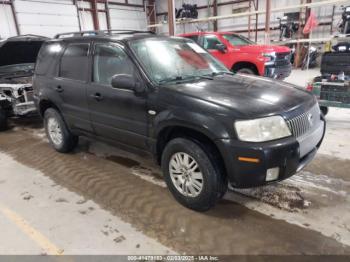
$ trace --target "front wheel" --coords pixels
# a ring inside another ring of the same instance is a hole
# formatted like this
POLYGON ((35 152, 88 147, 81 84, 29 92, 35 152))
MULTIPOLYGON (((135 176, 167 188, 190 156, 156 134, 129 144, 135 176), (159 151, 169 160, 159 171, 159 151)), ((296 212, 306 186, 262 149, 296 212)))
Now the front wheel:
POLYGON ((227 190, 227 182, 216 161, 211 155, 209 150, 205 150, 206 146, 198 142, 183 138, 175 138, 168 143, 165 148, 162 157, 162 168, 166 183, 169 189, 177 201, 188 208, 198 211, 206 211, 213 207, 224 194, 227 190))
POLYGON ((242 68, 238 70, 237 69, 237 73, 240 73, 252 75, 256 75, 256 74, 252 69, 248 68, 242 68))
POLYGON ((1 108, 0 109, 0 131, 5 130, 7 127, 7 115, 5 111, 1 108))
POLYGON ((47 136, 51 145, 55 148, 58 152, 65 153, 72 151, 76 146, 78 142, 78 137, 73 135, 69 130, 66 125, 63 119, 58 111, 52 108, 50 108, 45 111, 44 118, 44 124, 47 136))

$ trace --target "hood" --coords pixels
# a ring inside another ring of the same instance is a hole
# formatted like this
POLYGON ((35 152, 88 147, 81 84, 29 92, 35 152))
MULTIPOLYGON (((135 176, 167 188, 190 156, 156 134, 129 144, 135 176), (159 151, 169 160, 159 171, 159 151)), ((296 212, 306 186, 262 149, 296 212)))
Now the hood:
POLYGON ((244 46, 235 47, 236 50, 237 48, 241 51, 251 53, 269 53, 273 52, 280 53, 290 52, 290 48, 283 46, 265 45, 248 45, 244 46))
POLYGON ((48 40, 48 38, 40 36, 28 35, 12 37, 0 43, 0 67, 21 64, 26 64, 35 63, 38 53, 44 41, 48 40))
POLYGON ((186 83, 166 86, 166 89, 174 92, 178 92, 191 97, 205 102, 204 104, 210 103, 227 109, 233 112, 238 113, 236 117, 248 119, 278 114, 284 115, 286 118, 293 117, 293 114, 299 114, 298 110, 302 107, 307 108, 311 107, 315 102, 315 98, 306 91, 300 89, 293 85, 278 81, 260 77, 237 74, 232 76, 222 76, 216 77, 212 80, 205 80, 194 83, 186 83))

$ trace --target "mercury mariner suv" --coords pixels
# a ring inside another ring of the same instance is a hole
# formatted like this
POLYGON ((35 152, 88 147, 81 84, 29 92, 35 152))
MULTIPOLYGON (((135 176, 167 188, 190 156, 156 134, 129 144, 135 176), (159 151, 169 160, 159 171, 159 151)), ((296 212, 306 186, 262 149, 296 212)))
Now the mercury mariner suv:
POLYGON ((286 179, 299 171, 312 160, 324 136, 325 124, 316 99, 312 94, 286 83, 251 75, 234 74, 191 39, 159 36, 148 32, 118 30, 83 32, 62 34, 44 44, 39 53, 34 76, 34 98, 38 110, 43 117, 47 135, 52 146, 59 152, 69 152, 77 145, 79 135, 151 153, 161 166, 166 183, 173 196, 184 206, 199 211, 209 210, 224 195, 229 184, 238 188, 254 187, 286 179))

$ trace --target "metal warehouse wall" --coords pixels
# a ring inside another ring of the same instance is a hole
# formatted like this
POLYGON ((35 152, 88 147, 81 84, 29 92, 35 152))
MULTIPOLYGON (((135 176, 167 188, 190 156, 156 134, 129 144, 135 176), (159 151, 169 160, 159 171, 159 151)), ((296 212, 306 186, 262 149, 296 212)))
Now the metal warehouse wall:
MULTIPOLYGON (((58 33, 62 32, 79 31, 79 22, 82 30, 93 30, 94 28, 90 3, 78 0, 77 2, 79 8, 89 10, 80 10, 74 5, 72 0, 13 0, 19 26, 20 34, 36 34, 51 37, 58 33), (79 14, 79 20, 77 13, 79 14)), ((146 29, 147 21, 144 8, 112 5, 109 5, 111 26, 112 29, 146 29)), ((8 0, 0 0, 0 38, 5 38, 16 35, 16 29, 13 15, 10 4, 1 3, 8 0)), ((100 29, 107 29, 107 18, 105 12, 98 12, 99 20, 100 29)), ((144 0, 129 0, 129 4, 135 4, 142 5, 144 0)), ((98 10, 105 10, 105 4, 98 4, 98 10)), ((108 2, 119 2, 126 3, 123 0, 111 0, 108 2)))
POLYGON ((7 38, 7 37, 16 35, 16 29, 14 20, 11 8, 11 6, 0 2, 0 39, 3 38, 7 38))
POLYGON ((53 1, 55 0, 37 1, 17 0, 13 2, 16 11, 19 27, 21 34, 34 34, 48 36, 52 36, 60 32, 79 30, 75 6, 69 0, 53 1))
MULTIPOLYGON (((110 12, 111 22, 112 28, 121 29, 130 29, 147 30, 146 25, 147 27, 147 21, 146 14, 143 9, 144 8, 139 8, 123 6, 118 7, 116 6, 110 6, 110 12)), ((130 3, 134 2, 136 4, 142 4, 142 0, 136 1, 129 1, 131 0, 127 1, 130 3)))
MULTIPOLYGON (((248 17, 238 17, 236 18, 218 20, 218 31, 246 31, 248 27, 248 17)), ((240 3, 222 6, 218 6, 218 15, 227 15, 240 12, 246 12, 248 7, 248 2, 240 3)), ((176 33, 180 33, 197 31, 198 29, 209 30, 213 30, 213 24, 211 23, 204 22, 201 23, 181 25, 177 25, 176 33)), ((316 15, 320 23, 330 23, 333 9, 333 6, 330 5, 321 7, 312 8, 312 10, 316 15)), ((180 8, 183 3, 189 3, 196 4, 199 6, 204 6, 212 3, 212 0, 175 0, 176 8, 180 8)), ((300 0, 272 0, 271 3, 272 8, 294 5, 300 4, 300 0)), ((330 35, 330 25, 324 25, 317 28, 313 34, 312 38, 326 37, 330 35)), ((258 23, 258 28, 263 30, 258 32, 258 42, 264 41, 265 15, 263 14, 259 14, 258 23)), ((167 12, 167 1, 163 0, 156 0, 157 13, 162 13, 167 12)), ((282 17, 284 12, 273 12, 271 15, 271 20, 270 24, 272 28, 278 27, 278 22, 277 17, 282 17)), ((341 11, 340 6, 335 8, 333 27, 333 32, 337 30, 337 25, 341 17, 341 11)), ((199 10, 199 18, 213 16, 211 7, 209 13, 207 8, 199 10)), ((272 30, 271 32, 270 39, 278 39, 279 35, 279 30, 272 30)), ((266 3, 265 0, 259 0, 259 10, 265 10, 266 3)), ((160 33, 167 33, 168 29, 166 24, 165 25, 157 28, 160 33)), ((252 25, 251 29, 254 29, 255 20, 255 16, 252 16, 252 25)), ((300 8, 293 10, 289 10, 286 12, 299 12, 300 8)), ((163 16, 157 16, 158 22, 162 22, 163 16)), ((218 0, 218 3, 223 3, 228 2, 228 0, 218 0)), ((313 2, 319 2, 323 0, 313 0, 313 2)), ((247 32, 242 32, 242 34, 248 36, 247 32)), ((252 32, 252 39, 254 35, 252 32)))

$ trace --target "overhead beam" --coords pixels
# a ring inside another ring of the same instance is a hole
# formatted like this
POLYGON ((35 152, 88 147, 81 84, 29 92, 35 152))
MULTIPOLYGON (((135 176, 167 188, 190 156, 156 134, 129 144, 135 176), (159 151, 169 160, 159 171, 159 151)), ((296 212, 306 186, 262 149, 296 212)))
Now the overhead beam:
MULTIPOLYGON (((78 8, 79 11, 83 11, 94 12, 95 10, 92 8, 78 8)), ((104 13, 107 11, 103 9, 99 9, 96 11, 101 12, 105 12, 104 13)))

